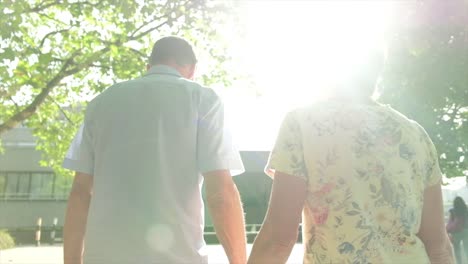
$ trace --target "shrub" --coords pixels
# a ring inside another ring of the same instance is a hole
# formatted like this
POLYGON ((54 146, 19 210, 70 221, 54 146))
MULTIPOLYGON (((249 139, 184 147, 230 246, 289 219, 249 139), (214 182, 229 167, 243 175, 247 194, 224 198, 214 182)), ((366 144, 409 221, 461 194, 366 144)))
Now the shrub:
POLYGON ((3 230, 0 230, 0 250, 5 249, 11 248, 15 246, 15 244, 14 240, 11 236, 10 234, 3 230))

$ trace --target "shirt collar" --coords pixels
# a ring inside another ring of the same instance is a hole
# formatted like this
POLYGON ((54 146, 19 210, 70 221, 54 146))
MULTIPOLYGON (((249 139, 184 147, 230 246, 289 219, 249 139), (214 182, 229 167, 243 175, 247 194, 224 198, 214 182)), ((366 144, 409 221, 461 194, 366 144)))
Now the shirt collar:
POLYGON ((158 64, 159 65, 155 65, 150 68, 145 75, 154 74, 170 75, 178 77, 182 77, 180 73, 175 69, 169 66, 158 64))

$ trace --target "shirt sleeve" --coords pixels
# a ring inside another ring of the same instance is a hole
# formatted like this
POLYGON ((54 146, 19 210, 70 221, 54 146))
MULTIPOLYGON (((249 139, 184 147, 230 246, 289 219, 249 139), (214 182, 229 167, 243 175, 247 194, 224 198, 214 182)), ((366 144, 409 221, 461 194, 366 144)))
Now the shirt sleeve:
POLYGON ((279 133, 265 169, 265 173, 273 179, 275 171, 279 171, 283 173, 299 177, 307 180, 307 171, 304 159, 300 126, 296 119, 294 117, 294 113, 292 112, 287 114, 280 127, 279 133))
POLYGON ((232 137, 228 126, 225 120, 224 106, 218 95, 213 91, 206 88, 201 97, 199 107, 198 129, 197 136, 197 159, 198 167, 201 173, 217 170, 230 170, 233 176, 243 173, 245 170, 239 152, 234 145, 232 141, 232 137))
POLYGON ((85 124, 87 123, 81 125, 71 144, 63 162, 63 167, 67 169, 88 174, 90 175, 94 175, 94 153, 91 139, 91 135, 89 126, 85 124))
POLYGON ((431 139, 425 130, 420 126, 421 132, 420 140, 423 146, 424 152, 422 163, 422 167, 425 184, 426 187, 441 183, 442 175, 439 165, 437 151, 431 139))

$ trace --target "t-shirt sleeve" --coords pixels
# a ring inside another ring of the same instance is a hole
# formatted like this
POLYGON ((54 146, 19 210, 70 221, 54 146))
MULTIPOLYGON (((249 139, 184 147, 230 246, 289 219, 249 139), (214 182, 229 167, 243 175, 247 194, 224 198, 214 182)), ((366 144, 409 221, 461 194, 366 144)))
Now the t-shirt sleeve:
POLYGON ((294 116, 294 112, 287 114, 281 125, 277 138, 265 169, 266 174, 273 178, 275 171, 277 171, 302 178, 306 180, 308 176, 304 158, 302 140, 300 125, 294 116))
POLYGON ((225 119, 224 106, 218 95, 212 90, 204 88, 200 99, 199 108, 197 139, 197 162, 199 170, 202 173, 217 170, 230 170, 233 176, 243 173, 245 170, 239 152, 233 144, 232 137, 227 123, 225 119))
POLYGON ((423 174, 426 187, 441 183, 442 175, 439 165, 437 151, 431 139, 425 130, 421 126, 421 132, 420 141, 422 144, 425 152, 423 156, 422 165, 423 174))
POLYGON ((90 127, 85 121, 85 124, 81 125, 71 144, 63 162, 63 167, 67 169, 88 174, 90 175, 94 175, 94 153, 92 144, 90 127))

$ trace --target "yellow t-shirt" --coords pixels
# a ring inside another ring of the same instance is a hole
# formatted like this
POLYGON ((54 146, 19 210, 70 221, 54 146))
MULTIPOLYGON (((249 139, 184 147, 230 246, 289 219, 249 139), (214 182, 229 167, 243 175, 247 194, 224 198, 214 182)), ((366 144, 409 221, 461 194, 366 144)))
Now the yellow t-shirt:
POLYGON ((306 179, 308 186, 307 200, 303 212, 303 239, 305 246, 304 263, 430 263, 423 244, 416 235, 420 227, 423 204, 423 194, 426 187, 440 183, 441 176, 436 151, 430 138, 421 126, 389 107, 377 103, 357 104, 334 102, 322 102, 309 107, 296 110, 288 114, 283 122, 275 145, 270 157, 266 170, 269 175, 273 175, 274 170, 306 179))

